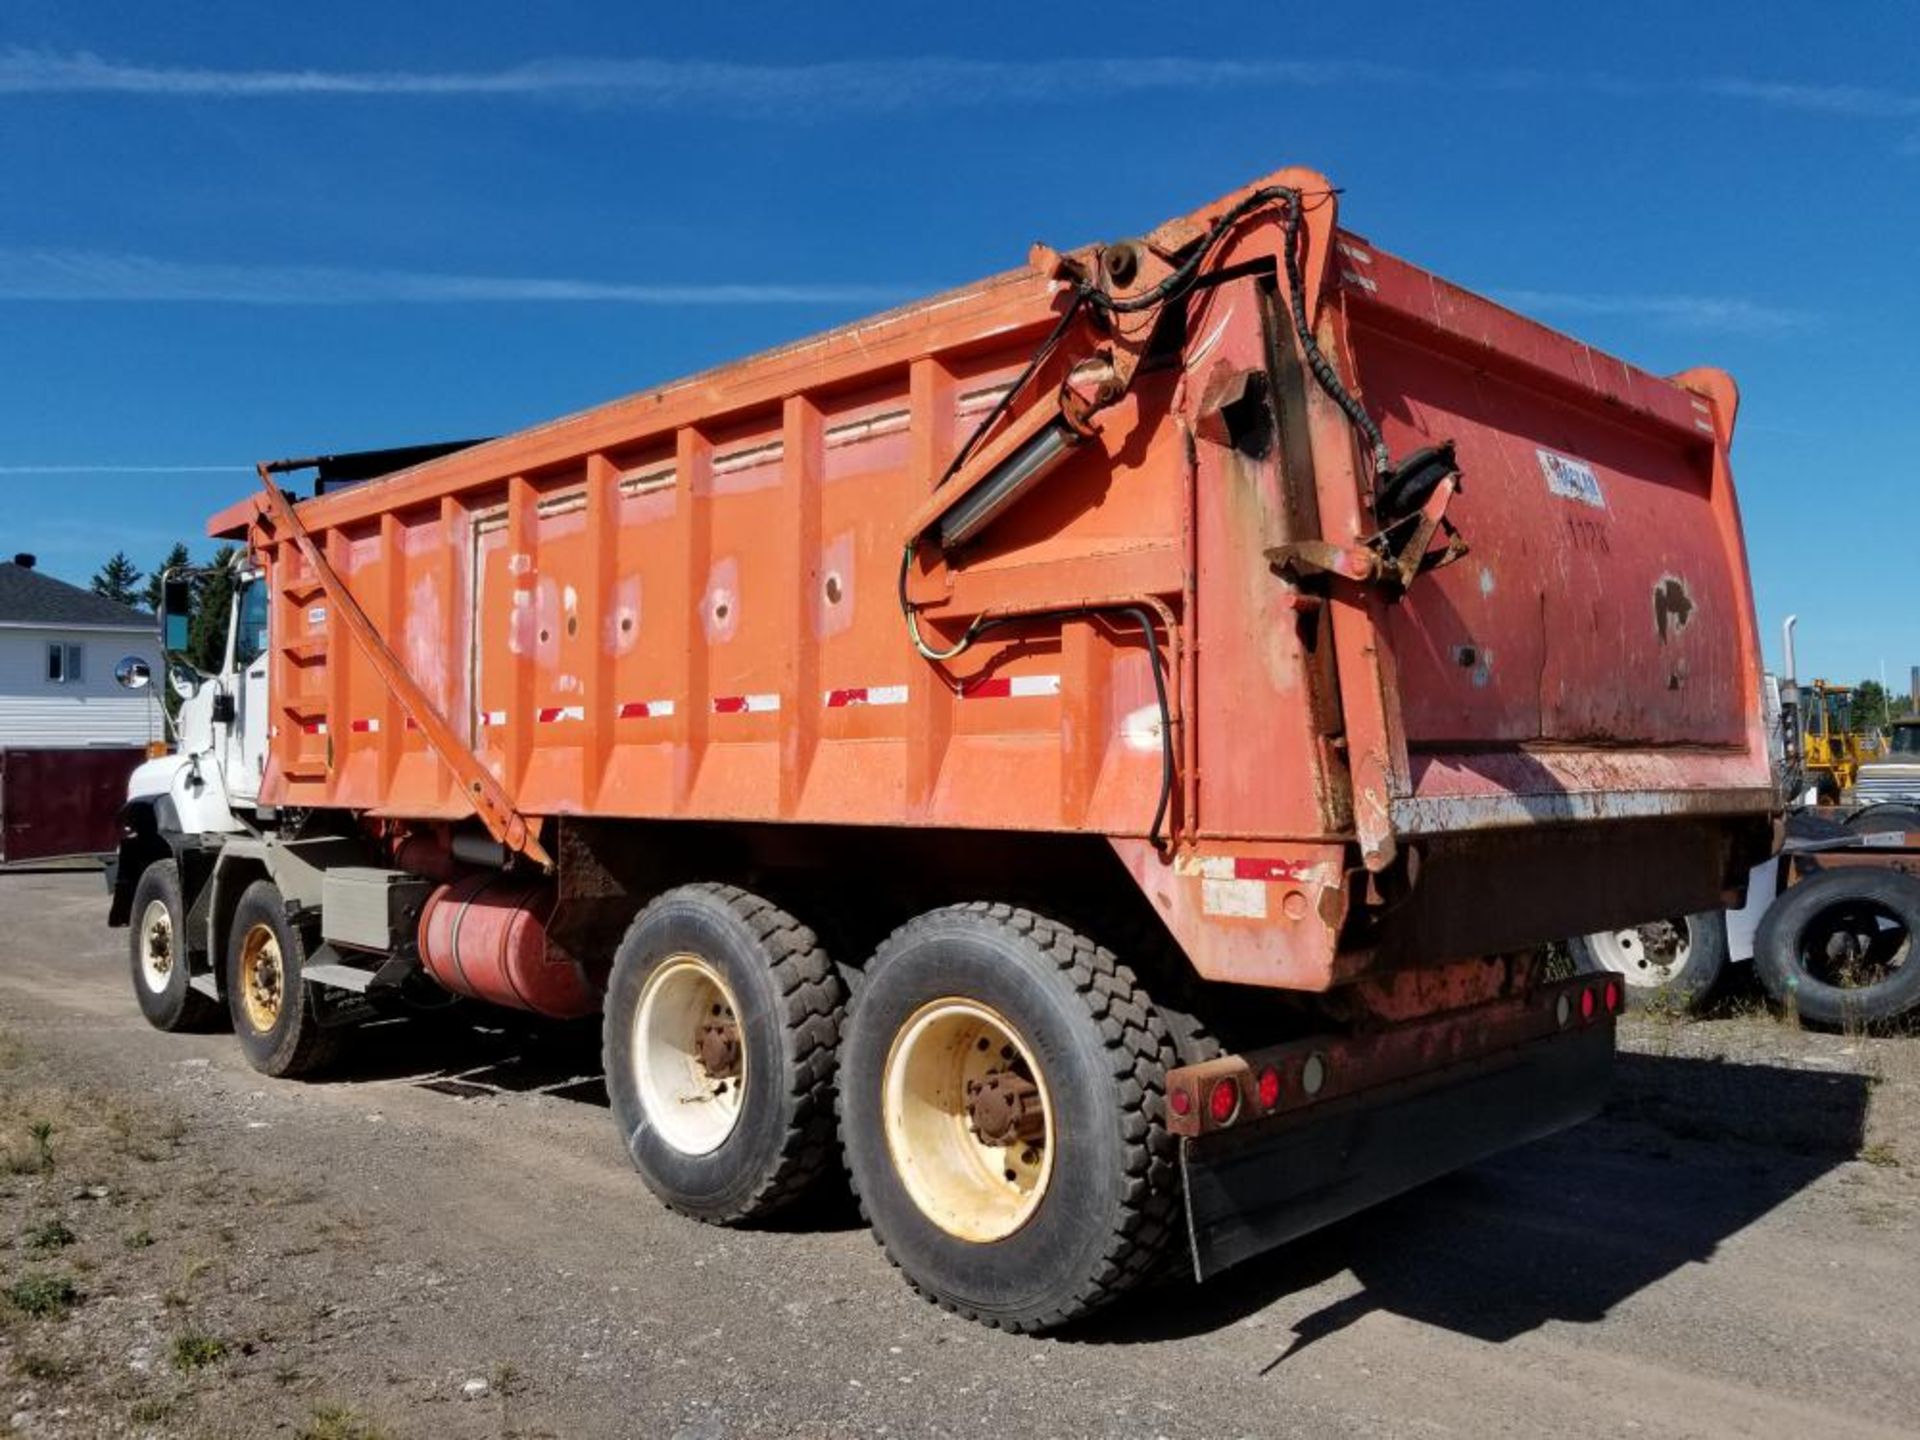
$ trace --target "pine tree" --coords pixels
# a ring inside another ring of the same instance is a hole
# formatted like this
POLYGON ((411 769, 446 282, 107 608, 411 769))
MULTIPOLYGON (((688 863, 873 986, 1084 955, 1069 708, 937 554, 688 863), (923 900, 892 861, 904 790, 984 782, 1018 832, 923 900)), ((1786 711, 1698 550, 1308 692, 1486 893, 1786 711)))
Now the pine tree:
POLYGON ((143 594, 143 603, 150 612, 158 614, 162 601, 162 581, 166 570, 185 567, 191 564, 190 552, 185 544, 176 542, 169 551, 160 566, 151 573, 143 594))
POLYGON ((215 550, 206 573, 197 577, 194 613, 190 621, 189 662, 204 673, 217 672, 224 660, 234 586, 231 563, 236 553, 235 547, 228 545, 215 550))
POLYGON ((116 551, 91 580, 91 588, 95 593, 128 607, 138 606, 143 596, 139 585, 144 575, 123 551, 116 551))

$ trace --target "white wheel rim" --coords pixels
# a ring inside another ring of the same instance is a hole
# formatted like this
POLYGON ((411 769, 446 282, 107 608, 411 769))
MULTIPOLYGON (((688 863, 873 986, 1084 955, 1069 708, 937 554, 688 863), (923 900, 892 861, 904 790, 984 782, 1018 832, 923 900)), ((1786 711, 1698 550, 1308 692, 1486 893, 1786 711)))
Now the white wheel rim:
POLYGON ((710 1154, 726 1141, 738 1122, 748 1078, 744 1043, 740 1047, 737 1073, 715 1075, 702 1059, 701 1030, 709 1021, 737 1024, 738 1008, 732 993, 714 968, 691 953, 671 956, 646 979, 635 1015, 632 1040, 632 1066, 641 1107, 650 1127, 671 1147, 686 1155, 710 1154))
POLYGON ((1594 934, 1587 937, 1587 943, 1595 959, 1603 969, 1620 975, 1630 988, 1656 989, 1671 984, 1675 975, 1685 967, 1691 953, 1691 922, 1686 918, 1667 922, 1594 934), (1669 941, 1667 929, 1670 925, 1674 939, 1669 941))
POLYGON ((1058 1141, 1046 1078, 1026 1043, 1010 1022, 989 1007, 970 1000, 947 998, 922 1006, 898 1033, 888 1054, 882 1080, 885 1133, 896 1174, 922 1213, 947 1233, 978 1244, 1004 1240, 1025 1225, 1045 1199, 1058 1141), (976 1132, 969 1111, 967 1082, 984 1082, 996 1074, 1018 1074, 1038 1087, 1039 1133, 1004 1145, 989 1142, 976 1132))
POLYGON ((163 900, 152 900, 142 914, 140 925, 140 957, 143 980, 149 990, 156 994, 164 993, 168 986, 176 959, 171 911, 163 900))

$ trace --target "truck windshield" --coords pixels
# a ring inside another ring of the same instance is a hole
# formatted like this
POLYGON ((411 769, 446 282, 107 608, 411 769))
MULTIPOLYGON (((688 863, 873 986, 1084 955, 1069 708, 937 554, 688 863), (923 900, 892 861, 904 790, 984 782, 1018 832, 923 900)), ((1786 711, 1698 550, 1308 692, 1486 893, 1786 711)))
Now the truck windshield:
POLYGON ((1890 753, 1898 755, 1920 755, 1920 725, 1896 725, 1892 730, 1890 746, 1890 753))

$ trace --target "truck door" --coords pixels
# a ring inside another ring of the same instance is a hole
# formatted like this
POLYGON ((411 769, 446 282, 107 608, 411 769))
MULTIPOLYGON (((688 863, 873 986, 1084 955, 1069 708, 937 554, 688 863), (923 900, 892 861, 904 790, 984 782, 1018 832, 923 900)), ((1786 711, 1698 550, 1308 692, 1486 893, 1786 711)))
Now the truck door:
POLYGON ((228 795, 233 802, 256 800, 265 766, 269 722, 268 675, 268 587, 263 575, 257 573, 244 577, 235 604, 235 619, 227 677, 235 696, 235 720, 228 726, 221 757, 228 795))

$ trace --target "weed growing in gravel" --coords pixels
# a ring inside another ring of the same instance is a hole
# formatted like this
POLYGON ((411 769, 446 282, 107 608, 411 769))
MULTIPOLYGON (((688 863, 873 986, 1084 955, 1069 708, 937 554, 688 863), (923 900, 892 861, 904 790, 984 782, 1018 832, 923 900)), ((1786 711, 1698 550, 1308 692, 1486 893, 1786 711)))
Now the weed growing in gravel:
POLYGON ((55 1381, 68 1378, 77 1372, 78 1367, 71 1360, 38 1352, 23 1352, 16 1357, 13 1364, 14 1373, 24 1378, 43 1381, 55 1381))
POLYGON ((144 1227, 125 1236, 123 1240, 124 1247, 130 1250, 136 1250, 152 1247, 156 1242, 151 1230, 144 1227))
POLYGON ((43 1252, 59 1249, 74 1243, 78 1236, 58 1217, 53 1217, 29 1229, 23 1237, 25 1245, 31 1250, 43 1252))
POLYGON ((13 1150, 9 1155, 6 1166, 12 1173, 20 1175, 47 1174, 55 1168, 55 1161, 50 1139, 55 1129, 51 1121, 35 1119, 28 1127, 30 1146, 26 1151, 13 1150))
POLYGON ((228 1347, 225 1341, 216 1337, 188 1331, 175 1338, 171 1352, 171 1361, 176 1370, 187 1373, 216 1363, 226 1355, 228 1347))
POLYGON ((389 1440, 389 1431, 363 1419, 345 1406, 323 1405, 315 1408, 307 1424, 297 1432, 296 1440, 389 1440))
POLYGON ((1898 1168, 1901 1163, 1891 1144, 1884 1142, 1877 1142, 1863 1148, 1859 1153, 1860 1159, 1873 1166, 1885 1168, 1898 1168))
POLYGON ((16 1281, 5 1290, 5 1299, 17 1310, 30 1316, 41 1317, 63 1313, 79 1300, 78 1292, 71 1278, 60 1274, 31 1273, 16 1281))
POLYGON ((163 1422, 172 1417, 178 1405, 174 1399, 165 1397, 151 1397, 135 1402, 129 1410, 130 1421, 137 1425, 151 1425, 163 1422))

